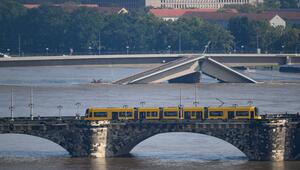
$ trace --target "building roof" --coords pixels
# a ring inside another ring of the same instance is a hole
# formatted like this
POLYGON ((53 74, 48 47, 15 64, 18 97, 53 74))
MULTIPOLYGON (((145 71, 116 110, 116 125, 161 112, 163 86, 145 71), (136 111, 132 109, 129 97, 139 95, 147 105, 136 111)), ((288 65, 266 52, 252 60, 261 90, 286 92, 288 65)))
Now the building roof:
POLYGON ((234 10, 230 10, 223 12, 218 12, 214 9, 151 9, 150 12, 151 13, 158 17, 171 17, 175 18, 184 17, 198 17, 207 20, 228 20, 233 17, 245 16, 249 18, 251 20, 269 20, 273 18, 273 17, 277 15, 284 19, 285 20, 300 20, 300 11, 288 11, 274 10, 266 11, 259 13, 238 13, 238 12, 234 10))
POLYGON ((150 13, 154 14, 155 16, 162 17, 180 17, 184 15, 188 12, 215 12, 218 10, 216 9, 150 9, 150 13))

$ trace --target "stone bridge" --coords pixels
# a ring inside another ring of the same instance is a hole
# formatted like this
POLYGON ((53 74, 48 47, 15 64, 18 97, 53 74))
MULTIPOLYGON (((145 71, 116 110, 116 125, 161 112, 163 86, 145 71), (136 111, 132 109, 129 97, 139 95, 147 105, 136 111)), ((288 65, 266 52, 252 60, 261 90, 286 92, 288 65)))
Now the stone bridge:
MULTIPOLYGON (((257 161, 262 160, 280 161, 287 160, 295 160, 299 158, 300 154, 300 121, 290 118, 273 118, 261 120, 245 121, 230 121, 226 122, 220 121, 206 121, 202 122, 196 121, 188 121, 132 122, 105 122, 77 120, 75 118, 63 117, 62 121, 55 118, 40 118, 40 120, 32 120, 24 118, 11 121, 7 118, 0 119, 0 134, 9 133, 25 134, 45 138, 58 144, 64 148, 74 157, 84 157, 88 156, 97 157, 111 157, 127 155, 136 145, 148 138, 157 134, 172 132, 187 132, 203 134, 216 137, 230 143, 241 151, 247 156, 249 160, 253 160, 257 161)), ((206 145, 201 142, 201 146, 206 145)))

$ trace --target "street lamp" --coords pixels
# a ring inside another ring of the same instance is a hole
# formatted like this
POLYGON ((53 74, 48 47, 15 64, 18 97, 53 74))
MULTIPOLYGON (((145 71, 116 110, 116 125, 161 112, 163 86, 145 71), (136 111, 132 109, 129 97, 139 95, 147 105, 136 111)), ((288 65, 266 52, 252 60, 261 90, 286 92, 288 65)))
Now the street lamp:
POLYGON ((169 45, 167 46, 168 50, 168 53, 171 54, 171 45, 169 45))
POLYGON ((48 55, 49 48, 47 48, 49 47, 45 48, 46 52, 47 57, 48 55))
POLYGON ((280 53, 284 53, 284 51, 285 45, 282 45, 281 48, 282 48, 282 52, 280 53))
POLYGON ((141 107, 145 107, 143 106, 147 103, 145 101, 141 101, 140 103, 141 107))
POLYGON ((90 56, 91 54, 92 47, 90 46, 89 45, 88 49, 90 56))
POLYGON ((11 121, 14 121, 14 111, 15 107, 14 102, 13 87, 11 90, 11 106, 10 104, 9 109, 11 113, 11 121))
POLYGON ((61 113, 62 108, 63 110, 63 106, 62 105, 58 105, 57 107, 59 114, 58 113, 59 117, 59 120, 62 120, 61 113))
POLYGON ((30 109, 30 117, 32 121, 33 119, 33 115, 34 117, 33 112, 34 107, 33 98, 33 90, 31 87, 30 92, 30 104, 29 102, 28 106, 30 109))
POLYGON ((127 44, 126 49, 127 54, 129 54, 129 46, 127 44))
POLYGON ((75 103, 76 109, 76 119, 79 119, 80 117, 79 109, 80 109, 81 104, 82 103, 79 102, 75 103))
POLYGON ((7 51, 7 55, 11 54, 10 53, 10 49, 8 47, 7 51))
POLYGON ((241 46, 241 52, 244 53, 244 47, 246 46, 242 45, 241 46))

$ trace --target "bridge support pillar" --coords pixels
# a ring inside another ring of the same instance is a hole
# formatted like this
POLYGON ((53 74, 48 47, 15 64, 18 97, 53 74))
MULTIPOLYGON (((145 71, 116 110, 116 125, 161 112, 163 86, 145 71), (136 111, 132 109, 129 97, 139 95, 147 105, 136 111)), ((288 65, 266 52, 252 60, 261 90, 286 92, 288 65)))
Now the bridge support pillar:
POLYGON ((168 82, 171 83, 200 83, 201 77, 201 72, 194 72, 196 73, 192 73, 184 76, 169 80, 168 82))

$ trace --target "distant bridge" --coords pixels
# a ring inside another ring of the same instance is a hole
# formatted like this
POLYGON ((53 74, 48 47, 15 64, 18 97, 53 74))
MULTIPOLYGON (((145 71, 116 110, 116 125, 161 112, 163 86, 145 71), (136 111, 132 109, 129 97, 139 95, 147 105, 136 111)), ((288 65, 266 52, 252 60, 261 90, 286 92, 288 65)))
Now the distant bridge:
MULTIPOLYGON (((74 117, 41 117, 34 120, 27 118, 14 118, 14 122, 7 118, 0 118, 0 134, 12 133, 19 134, 25 134, 45 138, 58 144, 64 148, 74 157, 85 157, 89 156, 96 157, 112 157, 126 155, 138 144, 148 138, 160 133, 177 132, 187 132, 203 134, 218 138, 231 144, 241 151, 251 160, 259 161, 262 160, 272 161, 295 160, 300 158, 300 122, 299 117, 290 118, 288 117, 277 117, 261 120, 237 121, 227 121, 227 122, 215 120, 216 121, 185 121, 181 120, 164 122, 158 121, 146 122, 148 121, 125 121, 121 122, 76 120, 74 117)), ((205 142, 198 145, 205 147, 205 142)))
POLYGON ((281 65, 288 64, 300 64, 300 55, 292 54, 207 54, 203 55, 195 54, 137 54, 135 55, 105 55, 93 56, 89 55, 85 56, 58 56, 24 57, 2 58, 0 60, 0 67, 21 66, 40 66, 63 65, 84 65, 107 64, 160 64, 160 66, 132 76, 124 78, 113 83, 120 84, 149 83, 157 83, 166 81, 173 82, 195 83, 200 81, 201 72, 222 82, 237 83, 256 83, 256 81, 230 68, 232 67, 243 66, 281 65))
POLYGON ((230 67, 243 66, 271 65, 279 65, 295 63, 299 63, 299 56, 271 55, 249 54, 238 55, 232 54, 206 54, 204 55, 186 56, 163 65, 123 79, 119 80, 113 83, 120 84, 150 83, 157 83, 166 81, 178 83, 195 83, 200 81, 201 72, 222 82, 235 83, 256 83, 256 81, 230 68, 230 67))
MULTIPOLYGON (((89 55, 67 56, 46 56, 24 57, 0 58, 0 67, 7 67, 30 66, 45 66, 68 65, 97 65, 120 64, 161 64, 169 62, 184 57, 194 56, 198 56, 201 54, 129 54, 127 55, 89 55)), ((205 54, 209 57, 230 67, 237 66, 247 66, 270 65, 282 65, 288 63, 300 64, 300 55, 296 54, 205 54)))

